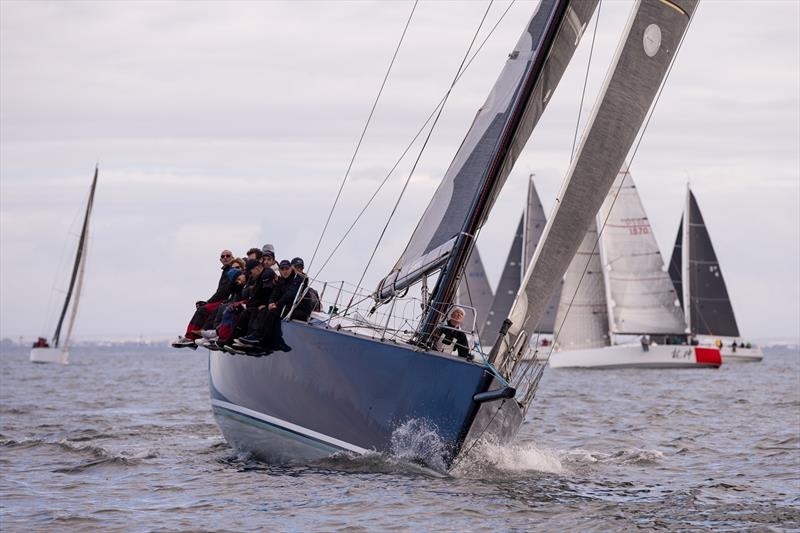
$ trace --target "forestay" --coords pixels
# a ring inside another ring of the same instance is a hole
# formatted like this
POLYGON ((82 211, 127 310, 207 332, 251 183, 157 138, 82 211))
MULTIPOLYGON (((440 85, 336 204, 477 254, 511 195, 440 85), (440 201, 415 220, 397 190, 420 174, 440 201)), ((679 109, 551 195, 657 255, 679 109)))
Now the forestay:
POLYGON ((597 224, 592 221, 575 255, 570 263, 564 278, 555 323, 558 349, 565 350, 597 348, 610 345, 609 326, 602 266, 597 246, 597 224))
POLYGON ((621 44, 616 53, 613 63, 563 184, 556 207, 545 229, 543 238, 536 250, 532 266, 527 269, 524 282, 509 316, 512 326, 496 353, 496 363, 512 371, 521 353, 509 353, 509 347, 525 347, 527 343, 519 342, 520 335, 529 337, 540 320, 551 295, 568 266, 593 218, 599 209, 627 155, 664 78, 696 6, 698 0, 641 0, 635 3, 621 44), (511 356, 515 364, 504 365, 503 358, 511 356))
POLYGON ((428 274, 442 267, 453 252, 457 241, 472 216, 476 214, 476 204, 480 198, 484 205, 477 221, 477 230, 482 224, 513 166, 545 108, 564 71, 597 4, 597 0, 542 0, 533 15, 484 104, 480 109, 436 192, 418 224, 406 248, 388 276, 380 282, 374 296, 376 300, 384 300, 428 274))
POLYGON ((686 334, 686 323, 682 309, 670 277, 664 269, 663 259, 631 174, 623 168, 619 173, 598 214, 598 224, 606 223, 600 239, 600 250, 606 285, 610 316, 610 329, 612 334, 686 334))

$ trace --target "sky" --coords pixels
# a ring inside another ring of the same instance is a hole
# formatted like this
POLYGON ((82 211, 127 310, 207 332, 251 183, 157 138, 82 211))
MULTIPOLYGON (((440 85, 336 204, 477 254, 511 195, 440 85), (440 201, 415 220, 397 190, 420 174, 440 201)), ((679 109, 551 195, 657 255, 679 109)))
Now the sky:
MULTIPOLYGON (((280 258, 303 257, 309 262, 413 3, 409 2, 147 2, 1 2, 0 7, 0 337, 51 336, 62 300, 95 163, 100 169, 76 339, 82 340, 165 339, 183 332, 196 300, 209 297, 217 284, 220 250, 227 248, 241 256, 250 247, 273 242, 280 258)), ((793 1, 702 1, 630 167, 663 254, 669 258, 683 207, 687 180, 698 199, 718 256, 742 334, 748 339, 796 339, 800 337, 800 3, 793 1)), ((488 5, 486 1, 420 1, 315 261, 319 266, 446 91, 488 5)), ((477 242, 491 283, 497 283, 522 208, 529 174, 534 173, 538 191, 548 212, 566 172, 575 133, 584 127, 632 6, 631 2, 603 0, 593 42, 594 18, 539 124, 511 174, 477 242)), ((516 1, 454 89, 364 280, 369 289, 393 266, 535 7, 535 2, 516 1)), ((323 271, 311 274, 329 280, 358 281, 421 146, 417 143, 323 271)), ((479 34, 482 40, 510 3, 495 1, 479 34)))

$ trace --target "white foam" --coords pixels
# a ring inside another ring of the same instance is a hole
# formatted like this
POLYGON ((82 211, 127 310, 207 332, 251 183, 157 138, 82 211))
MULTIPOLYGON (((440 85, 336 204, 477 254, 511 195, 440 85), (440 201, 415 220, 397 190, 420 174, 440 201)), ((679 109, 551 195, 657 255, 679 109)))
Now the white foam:
POLYGON ((500 474, 537 472, 555 474, 562 474, 562 464, 556 453, 538 448, 532 444, 509 444, 501 445, 485 441, 481 441, 458 457, 451 473, 456 476, 463 477, 485 476, 493 473, 500 474))

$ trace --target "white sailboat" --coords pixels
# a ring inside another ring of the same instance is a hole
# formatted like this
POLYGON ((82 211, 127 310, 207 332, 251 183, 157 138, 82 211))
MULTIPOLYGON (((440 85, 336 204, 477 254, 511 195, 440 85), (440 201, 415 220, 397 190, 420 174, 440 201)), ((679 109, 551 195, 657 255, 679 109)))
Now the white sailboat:
POLYGON ((77 315, 83 284, 88 243, 89 225, 98 176, 98 167, 96 167, 92 181, 69 285, 51 344, 47 344, 42 337, 30 351, 30 361, 36 363, 55 363, 68 364, 69 358, 69 346, 77 315), (71 303, 71 309, 68 324, 62 342, 62 328, 71 303))
POLYGON ((691 333, 699 337, 703 344, 712 345, 716 342, 720 346, 723 362, 760 362, 763 358, 763 353, 760 347, 746 344, 742 342, 722 272, 707 229, 695 197, 687 183, 686 201, 684 213, 681 220, 670 264, 669 273, 683 307, 691 333))
POLYGON ((598 368, 627 367, 655 368, 680 367, 718 367, 721 362, 717 348, 686 345, 687 327, 677 294, 668 274, 632 177, 627 170, 619 171, 618 177, 568 269, 557 316, 557 350, 550 357, 550 366, 555 368, 574 367, 598 368), (598 240, 597 230, 605 224, 598 240))

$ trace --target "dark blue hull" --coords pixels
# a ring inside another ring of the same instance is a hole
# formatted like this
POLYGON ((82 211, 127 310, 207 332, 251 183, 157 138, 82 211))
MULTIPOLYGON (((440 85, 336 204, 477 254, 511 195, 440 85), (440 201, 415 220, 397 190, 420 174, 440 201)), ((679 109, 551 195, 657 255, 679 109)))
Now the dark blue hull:
MULTIPOLYGON (((211 351, 209 366, 211 400, 215 417, 225 437, 234 448, 276 462, 312 460, 340 451, 391 453, 397 451, 398 439, 407 441, 411 432, 420 427, 434 428, 441 447, 441 461, 447 468, 460 449, 479 411, 497 407, 501 401, 478 405, 472 396, 491 388, 492 378, 481 365, 438 353, 418 352, 411 347, 390 342, 381 342, 344 332, 298 323, 283 323, 284 338, 293 350, 287 353, 279 352, 260 358, 211 351)), ((497 422, 506 419, 513 421, 487 430, 501 440, 511 438, 521 422, 521 412, 514 400, 502 402, 519 415, 495 417, 497 422)))

